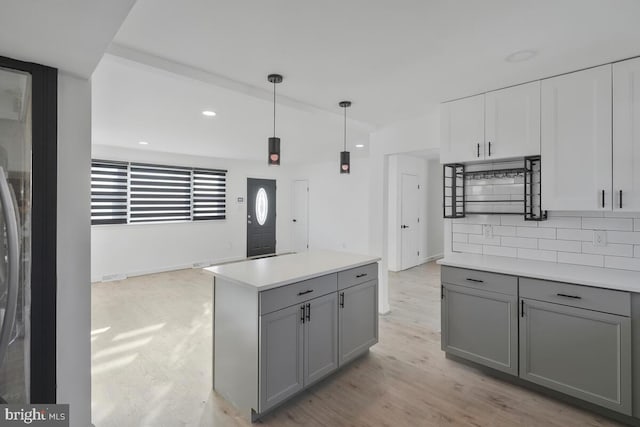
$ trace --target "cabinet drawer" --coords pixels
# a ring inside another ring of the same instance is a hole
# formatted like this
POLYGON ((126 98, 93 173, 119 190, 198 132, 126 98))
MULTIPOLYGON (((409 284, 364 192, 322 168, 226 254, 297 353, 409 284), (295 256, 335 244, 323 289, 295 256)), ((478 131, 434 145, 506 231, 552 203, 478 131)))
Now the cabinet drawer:
POLYGON ((333 292, 337 292, 337 274, 334 273, 276 288, 261 292, 259 293, 260 307, 260 315, 262 315, 327 294, 333 292))
POLYGON ((453 284, 458 285, 511 295, 517 295, 518 285, 518 278, 515 276, 511 276, 474 270, 443 266, 441 270, 441 279, 443 283, 453 284))
POLYGON ((344 289, 358 284, 377 279, 378 275, 378 263, 373 263, 367 265, 343 271, 338 273, 338 289, 344 289))
POLYGON ((553 282, 536 279, 524 278, 520 278, 520 297, 549 302, 625 316, 630 316, 631 307, 630 294, 627 292, 584 286, 558 282, 553 282))

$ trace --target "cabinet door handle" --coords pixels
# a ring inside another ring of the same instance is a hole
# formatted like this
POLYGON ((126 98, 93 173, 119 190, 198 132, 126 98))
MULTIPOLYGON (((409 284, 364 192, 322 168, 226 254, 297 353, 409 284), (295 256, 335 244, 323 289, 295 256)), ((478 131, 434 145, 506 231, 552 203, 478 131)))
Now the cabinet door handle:
POLYGON ((300 307, 301 311, 301 319, 300 319, 303 324, 305 323, 305 306, 303 305, 300 307))
POLYGON ((445 299, 444 298, 444 287, 441 283, 441 300, 445 299))
POLYGON ((356 275, 356 278, 359 278, 367 276, 367 273, 363 273, 356 275))
POLYGON ((345 297, 345 293, 343 292, 341 292, 340 295, 340 307, 343 308, 344 308, 345 297))
POLYGON ((601 205, 603 209, 605 206, 605 190, 601 190, 602 203, 601 205))
POLYGON ((468 281, 479 283, 484 283, 484 281, 479 279, 470 278, 466 278, 467 282, 468 281))
POLYGON ((480 155, 480 143, 477 143, 477 156, 479 159, 480 155))
POLYGON ((302 291, 298 293, 298 296, 300 296, 311 293, 315 290, 311 289, 310 290, 302 291))
POLYGON ((524 317, 524 300, 521 300, 521 317, 524 317))
POLYGON ((306 304, 306 308, 307 312, 306 317, 307 322, 310 322, 310 312, 311 312, 310 308, 310 304, 306 304))
POLYGON ((622 199, 623 193, 623 191, 621 190, 619 190, 619 208, 622 209, 623 205, 622 199))
POLYGON ((491 143, 489 140, 488 145, 488 155, 490 158, 491 154, 491 143))
POLYGON ((557 296, 568 298, 575 299, 581 299, 581 297, 580 296, 572 295, 561 293, 557 293, 557 296))

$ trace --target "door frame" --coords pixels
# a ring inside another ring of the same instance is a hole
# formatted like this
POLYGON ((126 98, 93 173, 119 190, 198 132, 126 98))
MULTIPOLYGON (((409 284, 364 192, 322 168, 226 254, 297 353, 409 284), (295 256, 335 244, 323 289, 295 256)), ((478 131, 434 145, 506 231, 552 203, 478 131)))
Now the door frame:
MULTIPOLYGON (((309 219, 310 215, 309 208, 310 188, 308 178, 302 179, 294 179, 292 182, 292 187, 291 191, 292 195, 292 205, 291 203, 292 221, 295 214, 295 205, 296 201, 295 196, 295 186, 296 182, 306 182, 307 191, 306 204, 306 249, 310 248, 309 247, 309 219)), ((295 230, 292 225, 291 235, 292 247, 295 241, 295 230)))
POLYGON ((31 320, 30 359, 30 403, 56 403, 56 351, 57 277, 57 134, 58 70, 54 68, 0 56, 0 67, 29 73, 32 78, 32 149, 31 268, 31 320))

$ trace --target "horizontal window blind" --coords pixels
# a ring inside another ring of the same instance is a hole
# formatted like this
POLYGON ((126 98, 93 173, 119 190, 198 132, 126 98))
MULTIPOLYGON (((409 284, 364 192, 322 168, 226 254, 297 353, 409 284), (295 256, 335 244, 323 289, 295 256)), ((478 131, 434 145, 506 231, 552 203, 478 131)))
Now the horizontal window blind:
POLYGON ((91 188, 92 192, 92 224, 111 224, 217 220, 226 218, 226 170, 207 169, 137 163, 128 163, 93 160, 91 188))
POLYGON ((130 167, 130 223, 168 221, 187 221, 191 219, 191 170, 187 169, 163 166, 132 163, 130 167))
POLYGON ((93 160, 91 166, 91 224, 123 224, 127 222, 127 203, 128 181, 128 164, 119 162, 93 160))
POLYGON ((193 220, 225 219, 226 215, 226 171, 204 170, 193 170, 193 220))

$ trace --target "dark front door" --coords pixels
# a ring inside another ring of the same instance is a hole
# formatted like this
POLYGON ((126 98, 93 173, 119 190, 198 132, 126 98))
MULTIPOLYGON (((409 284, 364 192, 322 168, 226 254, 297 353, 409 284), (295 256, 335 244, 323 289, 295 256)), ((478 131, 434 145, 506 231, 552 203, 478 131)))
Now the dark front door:
POLYGON ((247 257, 275 254, 276 250, 276 181, 274 180, 248 178, 247 183, 247 257))

